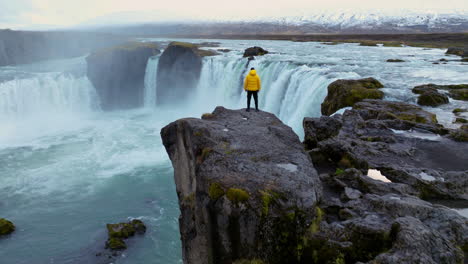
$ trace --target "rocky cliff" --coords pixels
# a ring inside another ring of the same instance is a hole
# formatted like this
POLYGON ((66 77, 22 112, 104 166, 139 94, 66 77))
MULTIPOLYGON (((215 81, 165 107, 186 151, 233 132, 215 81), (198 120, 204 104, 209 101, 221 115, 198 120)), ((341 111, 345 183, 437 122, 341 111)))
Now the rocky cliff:
POLYGON ((466 204, 468 171, 464 153, 468 150, 468 143, 455 142, 450 137, 451 131, 437 124, 435 116, 414 105, 376 100, 363 100, 342 115, 327 116, 304 119, 305 145, 301 144, 295 134, 273 115, 265 112, 250 113, 240 110, 229 110, 219 107, 211 114, 206 114, 200 119, 182 119, 170 124, 161 131, 163 142, 174 166, 174 173, 181 211, 180 224, 184 263, 403 263, 466 263, 468 250, 468 220, 450 209, 437 204, 435 199, 466 204), (378 170, 387 177, 385 181, 370 178, 368 169, 378 170), (304 147, 310 156, 311 161, 304 152, 304 147), (438 140, 429 140, 430 135, 438 140))
POLYGON ((316 206, 321 196, 321 185, 315 170, 296 134, 273 115, 265 112, 248 113, 243 110, 229 110, 218 106, 212 114, 206 114, 200 119, 182 119, 172 123, 162 129, 161 136, 174 168, 174 173, 181 211, 180 230, 182 238, 184 263, 232 263, 240 259, 260 260, 270 263, 296 263, 300 258, 303 239, 310 230, 315 228, 321 216, 321 210, 316 206))
POLYGON ((202 67, 202 57, 216 55, 216 53, 209 51, 199 49, 198 45, 182 42, 171 42, 162 54, 159 60, 157 76, 157 98, 158 104, 163 104, 165 103, 172 104, 188 96, 191 90, 195 89, 198 83, 202 67))
POLYGON ((143 106, 144 96, 144 81, 147 64, 149 58, 160 53, 156 44, 150 43, 141 43, 137 42, 99 50, 91 54, 86 58, 87 64, 87 76, 95 87, 100 98, 101 108, 105 110, 123 109, 134 108, 143 106))
POLYGON ((127 37, 118 36, 107 34, 68 32, 34 32, 22 31, 0 30, 0 66, 21 64, 30 63, 42 60, 56 59, 80 56, 84 55, 96 49, 114 45, 126 41, 127 37))

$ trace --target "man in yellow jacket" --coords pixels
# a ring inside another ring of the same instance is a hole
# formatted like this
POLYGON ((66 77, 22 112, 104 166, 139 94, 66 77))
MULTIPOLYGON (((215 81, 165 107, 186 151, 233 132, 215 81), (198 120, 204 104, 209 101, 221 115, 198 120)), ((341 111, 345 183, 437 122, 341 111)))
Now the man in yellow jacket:
POLYGON ((256 110, 257 112, 259 111, 258 106, 258 93, 261 89, 261 84, 260 77, 256 74, 256 70, 252 67, 249 73, 246 77, 244 83, 244 90, 247 91, 247 107, 246 111, 249 112, 250 110, 250 104, 252 95, 253 95, 255 103, 256 110))

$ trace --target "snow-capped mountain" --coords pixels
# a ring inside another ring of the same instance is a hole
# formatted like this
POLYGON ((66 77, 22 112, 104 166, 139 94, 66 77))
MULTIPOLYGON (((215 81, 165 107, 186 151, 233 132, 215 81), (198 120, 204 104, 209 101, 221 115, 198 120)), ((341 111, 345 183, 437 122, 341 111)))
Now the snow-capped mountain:
POLYGON ((148 12, 143 16, 136 16, 140 20, 129 23, 128 13, 121 20, 117 14, 99 19, 100 23, 87 23, 86 27, 98 27, 104 30, 111 28, 116 32, 123 28, 127 31, 131 29, 141 34, 186 34, 195 35, 218 34, 303 34, 326 33, 423 33, 468 32, 468 12, 464 11, 442 12, 415 12, 403 11, 391 13, 375 12, 329 12, 325 11, 306 15, 281 17, 260 17, 245 19, 226 19, 218 18, 214 19, 198 18, 169 17, 166 15, 152 15, 148 12), (112 21, 112 23, 106 23, 102 21, 112 21))

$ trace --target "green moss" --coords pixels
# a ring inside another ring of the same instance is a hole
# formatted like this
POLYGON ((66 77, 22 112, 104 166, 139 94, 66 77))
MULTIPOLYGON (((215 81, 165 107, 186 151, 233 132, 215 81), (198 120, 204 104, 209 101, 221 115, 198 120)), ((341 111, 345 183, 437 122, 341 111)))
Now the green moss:
POLYGON ((353 165, 350 159, 347 155, 346 155, 342 157, 338 163, 338 166, 342 168, 352 168, 353 166, 353 165))
POLYGON ((112 238, 127 238, 134 235, 135 233, 135 229, 133 225, 129 223, 120 223, 118 224, 107 224, 107 228, 109 237, 112 238))
POLYGON ((260 197, 262 201, 262 216, 264 217, 268 215, 270 206, 279 199, 285 198, 281 194, 272 190, 261 190, 260 193, 260 197))
POLYGON ((224 190, 219 183, 211 183, 209 189, 209 196, 212 200, 216 200, 220 198, 225 194, 224 190))
POLYGON ((325 214, 323 210, 319 207, 317 205, 315 209, 316 211, 316 215, 309 228, 310 233, 312 233, 313 234, 318 232, 320 227, 320 224, 323 219, 324 214, 325 214))
POLYGON ((462 118, 456 118, 455 123, 468 123, 468 121, 466 119, 462 118))
POLYGON ((347 106, 352 106, 356 103, 361 101, 365 99, 382 99, 384 95, 385 94, 381 91, 376 89, 358 88, 353 88, 352 90, 351 88, 349 95, 345 97, 344 101, 347 106))
POLYGON ((112 250, 123 250, 127 248, 126 243, 120 238, 112 237, 108 239, 106 243, 106 248, 108 248, 112 250))
POLYGON ((205 120, 207 119, 211 119, 214 118, 214 115, 210 113, 205 113, 200 117, 205 120))
POLYGON ((202 132, 200 131, 196 131, 195 133, 194 131, 194 136, 200 137, 201 135, 202 137, 202 132))
POLYGON ((184 42, 174 41, 170 43, 169 46, 178 46, 190 48, 197 48, 198 46, 192 43, 184 42))
POLYGON ((462 113, 468 111, 466 109, 458 108, 457 108, 452 111, 455 115, 456 114, 462 113))
MULTIPOLYGON (((426 124, 427 122, 426 118, 423 117, 415 114, 411 114, 404 113, 397 115, 397 117, 398 119, 407 121, 419 123, 426 124)), ((432 121, 438 122, 435 116, 436 115, 432 116, 431 117, 432 121)))
POLYGON ((249 195, 245 190, 236 188, 231 188, 227 191, 226 195, 228 199, 232 202, 236 204, 240 203, 244 203, 247 202, 250 196, 249 195))
POLYGON ((337 168, 335 172, 335 175, 340 175, 344 173, 344 170, 340 168, 337 168))
POLYGON ((402 44, 399 42, 383 42, 383 46, 386 47, 402 47, 402 44))
POLYGON ((0 236, 9 234, 15 231, 15 227, 13 223, 10 221, 6 219, 2 218, 0 218, 0 236))
POLYGON ((236 260, 236 261, 232 263, 235 264, 264 264, 264 262, 262 260, 258 259, 253 259, 249 260, 245 259, 239 259, 241 260, 236 260))

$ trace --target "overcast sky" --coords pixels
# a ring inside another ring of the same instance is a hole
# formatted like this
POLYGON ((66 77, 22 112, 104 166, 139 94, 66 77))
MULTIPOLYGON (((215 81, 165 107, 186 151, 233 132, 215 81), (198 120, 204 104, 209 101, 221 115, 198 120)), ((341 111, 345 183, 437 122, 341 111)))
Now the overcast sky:
POLYGON ((106 21, 103 17, 108 18, 127 20, 152 20, 156 21, 181 18, 204 19, 245 19, 261 17, 294 16, 320 12, 345 11, 355 11, 364 12, 369 10, 383 12, 395 12, 395 10, 428 11, 439 12, 468 11, 468 0, 335 0, 234 0, 230 1, 216 0, 179 0, 175 1, 163 0, 0 0, 0 28, 37 28, 43 26, 70 26, 92 21, 106 21))

